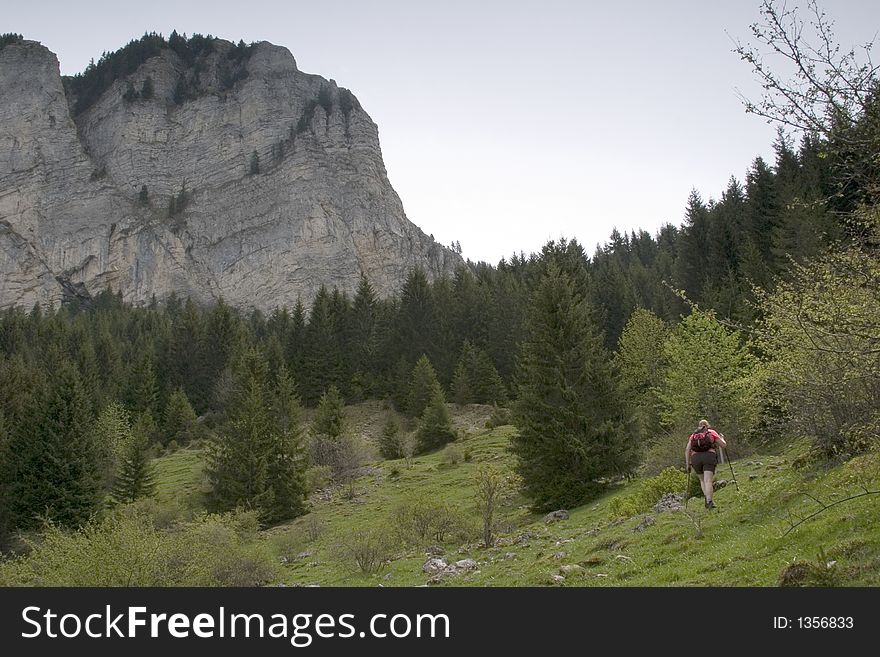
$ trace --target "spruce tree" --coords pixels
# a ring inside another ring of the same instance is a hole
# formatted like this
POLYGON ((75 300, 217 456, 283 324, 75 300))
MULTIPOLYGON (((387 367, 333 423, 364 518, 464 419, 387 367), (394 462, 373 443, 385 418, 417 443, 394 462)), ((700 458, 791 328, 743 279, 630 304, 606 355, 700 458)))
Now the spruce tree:
POLYGON ((346 423, 345 418, 344 403, 338 389, 332 385, 321 397, 314 418, 312 426, 312 433, 328 436, 336 440, 344 433, 346 423))
POLYGON ((473 373, 475 361, 474 349, 469 340, 465 340, 460 357, 454 372, 452 384, 453 401, 457 404, 462 405, 473 403, 475 402, 475 394, 473 388, 473 373))
POLYGON ((477 403, 485 404, 502 405, 507 402, 507 394, 506 387, 498 372, 487 353, 482 350, 477 350, 474 366, 473 383, 477 403))
POLYGON ((629 463, 626 452, 628 448, 613 371, 587 300, 579 292, 571 277, 552 263, 534 290, 527 320, 527 337, 521 347, 518 375, 519 398, 514 408, 514 423, 519 430, 510 445, 517 458, 517 470, 523 481, 524 490, 537 510, 576 506, 597 493, 604 478, 622 471, 629 463))
POLYGON ((126 503, 131 502, 139 498, 153 495, 155 491, 155 485, 153 467, 149 457, 148 444, 146 436, 129 432, 128 439, 123 448, 112 491, 113 499, 118 503, 126 503))
POLYGON ((379 452, 382 457, 389 460, 398 459, 403 457, 403 447, 401 439, 401 429, 399 423, 393 414, 389 413, 383 428, 382 433, 379 438, 379 452))
POLYGON ((37 526, 40 518, 46 518, 66 527, 76 527, 87 521, 100 505, 101 457, 93 433, 93 419, 88 410, 88 403, 76 370, 69 362, 62 362, 56 369, 45 398, 40 400, 33 432, 23 432, 14 437, 10 451, 14 460, 15 476, 11 489, 12 512, 19 528, 31 528, 37 526))
POLYGON ((430 398, 421 416, 415 437, 416 441, 416 449, 420 454, 442 446, 456 439, 456 434, 452 427, 450 414, 445 404, 445 398, 438 384, 432 390, 430 398))
POLYGON ((230 422, 220 433, 210 452, 207 473, 212 486, 212 501, 218 510, 229 510, 240 507, 256 510, 265 515, 274 502, 269 480, 269 466, 270 452, 275 438, 266 387, 265 363, 254 362, 256 356, 250 355, 242 366, 244 379, 242 396, 230 416, 230 422))
POLYGON ((416 418, 420 417, 431 400, 436 391, 440 391, 440 386, 435 372, 428 357, 422 354, 411 372, 406 411, 409 417, 416 418))
POLYGON ((179 386, 171 394, 165 407, 162 419, 162 442, 166 445, 173 440, 180 444, 185 444, 193 438, 197 425, 197 417, 183 389, 179 386))
POLYGON ((275 397, 275 417, 277 427, 269 444, 268 473, 268 481, 271 492, 271 501, 266 511, 265 520, 272 523, 301 515, 305 512, 305 501, 307 494, 305 478, 306 461, 303 446, 303 431, 300 423, 301 411, 295 383, 286 368, 282 365, 276 374, 275 397))

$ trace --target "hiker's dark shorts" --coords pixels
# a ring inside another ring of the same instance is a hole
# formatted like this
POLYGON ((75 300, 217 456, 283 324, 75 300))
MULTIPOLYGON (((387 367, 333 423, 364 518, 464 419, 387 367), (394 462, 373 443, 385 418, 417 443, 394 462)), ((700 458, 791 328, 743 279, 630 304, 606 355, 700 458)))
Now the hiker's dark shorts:
POLYGON ((691 462, 694 472, 701 474, 705 471, 715 472, 717 461, 717 455, 715 452, 707 451, 705 452, 694 452, 691 456, 691 462))

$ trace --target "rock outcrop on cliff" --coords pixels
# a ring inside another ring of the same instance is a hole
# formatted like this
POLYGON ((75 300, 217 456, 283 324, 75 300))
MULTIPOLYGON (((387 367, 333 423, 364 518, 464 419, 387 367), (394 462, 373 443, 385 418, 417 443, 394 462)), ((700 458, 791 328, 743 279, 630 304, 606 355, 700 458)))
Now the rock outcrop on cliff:
POLYGON ((437 243, 409 221, 387 177, 380 150, 377 127, 351 93, 329 80, 299 71, 289 50, 263 42, 244 48, 218 39, 191 62, 168 47, 103 86, 93 98, 61 79, 57 57, 36 41, 9 43, 0 49, 0 306, 60 303, 68 295, 89 295, 110 287, 134 304, 176 293, 205 303, 221 297, 233 305, 263 309, 309 301, 322 284, 353 292, 362 272, 381 296, 397 292, 411 267, 422 266, 431 278, 453 272, 462 257, 437 243))

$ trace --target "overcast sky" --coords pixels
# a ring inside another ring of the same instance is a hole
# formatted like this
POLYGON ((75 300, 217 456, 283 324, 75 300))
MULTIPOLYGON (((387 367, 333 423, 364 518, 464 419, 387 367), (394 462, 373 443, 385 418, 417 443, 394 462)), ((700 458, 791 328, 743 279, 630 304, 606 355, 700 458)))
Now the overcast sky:
MULTIPOLYGON (((302 71, 319 74, 351 89, 379 127, 386 168, 411 220, 444 244, 459 240, 465 257, 494 263, 513 252, 538 250, 549 238, 575 237, 591 251, 616 227, 622 231, 643 228, 653 232, 664 222, 681 223, 688 192, 695 187, 705 198, 718 197, 732 174, 741 179, 757 154, 771 161, 775 129, 744 111, 735 90, 756 98, 760 92, 748 67, 732 52, 731 36, 747 39, 749 24, 759 19, 759 0, 687 0, 600 2, 552 0, 457 0, 211 1, 154 0, 133 4, 93 0, 16 3, 4 0, 1 32, 14 31, 41 42, 58 55, 64 75, 77 73, 104 51, 113 51, 147 31, 211 34, 232 40, 267 41, 289 48, 302 71)), ((880 26, 880 3, 861 0, 828 0, 823 4, 836 23, 837 40, 848 46, 872 40, 880 26)))

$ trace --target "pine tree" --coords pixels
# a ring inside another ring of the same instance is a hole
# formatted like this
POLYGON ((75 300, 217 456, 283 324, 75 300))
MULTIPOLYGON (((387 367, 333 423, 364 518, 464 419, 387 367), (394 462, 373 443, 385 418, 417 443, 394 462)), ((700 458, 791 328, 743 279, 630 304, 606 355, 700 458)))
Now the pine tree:
POLYGON ((409 275, 402 288, 396 330, 397 337, 396 350, 406 358, 408 362, 415 362, 420 356, 434 353, 436 320, 433 295, 424 270, 417 266, 409 275))
POLYGON ((249 170, 249 175, 256 175, 260 173, 260 159, 258 154, 255 149, 252 154, 250 159, 249 170))
POLYGON ((401 439, 401 430, 400 425, 393 414, 389 413, 383 428, 382 433, 379 438, 379 451, 382 457, 389 460, 398 459, 403 457, 403 447, 401 439))
POLYGON ((308 323, 304 332, 304 343, 302 349, 302 367, 297 370, 303 398, 306 404, 314 405, 325 391, 332 386, 338 386, 342 377, 336 338, 337 330, 331 293, 322 285, 314 299, 308 323))
POLYGON ((348 346, 351 353, 349 358, 353 372, 357 375, 362 383, 362 394, 366 396, 373 392, 372 380, 376 367, 376 311, 377 299, 374 291, 367 278, 362 274, 352 306, 351 313, 350 329, 347 336, 348 346))
POLYGON ((462 349, 461 355, 457 364, 453 376, 452 387, 453 400, 456 404, 463 405, 469 404, 475 402, 475 395, 472 387, 473 369, 474 359, 473 347, 470 342, 466 340, 462 349))
POLYGON ((334 439, 339 438, 345 431, 346 425, 344 403, 338 389, 332 385, 321 397, 314 418, 312 426, 312 433, 328 436, 334 439))
POLYGON ((485 404, 502 405, 507 402, 507 394, 506 387, 497 370, 486 352, 482 350, 477 350, 474 364, 473 383, 477 403, 485 404))
POLYGON ((173 440, 182 445, 188 442, 193 438, 197 425, 197 417, 183 389, 179 386, 171 394, 165 407, 162 419, 162 442, 166 445, 173 440))
POLYGON ((62 362, 56 369, 47 394, 40 406, 34 430, 14 437, 10 452, 15 461, 14 465, 16 477, 11 488, 12 513, 19 528, 33 528, 39 523, 38 518, 47 518, 65 527, 78 527, 99 509, 102 462, 92 429, 94 418, 89 415, 87 401, 75 368, 68 362, 62 362))
POLYGON ((586 299, 580 295, 573 280, 552 263, 533 293, 527 321, 527 337, 521 348, 518 376, 519 399, 514 408, 514 423, 519 431, 510 445, 517 458, 517 469, 522 478, 524 489, 536 509, 563 508, 578 505, 601 489, 603 478, 618 473, 628 464, 625 432, 612 369, 603 345, 603 338, 594 321, 586 299))
POLYGON ((456 439, 456 434, 452 427, 450 414, 445 404, 445 399, 441 389, 438 385, 432 389, 430 398, 420 418, 415 437, 418 452, 423 453, 442 446, 456 439))
POLYGON ((256 510, 265 515, 274 503, 269 473, 269 461, 273 443, 276 439, 266 387, 265 363, 260 361, 257 355, 249 353, 242 366, 243 390, 242 396, 230 416, 230 421, 212 447, 209 457, 208 476, 212 486, 212 501, 218 510, 229 510, 239 507, 256 510))
POLYGON ((436 374, 427 356, 422 355, 411 372, 406 411, 409 417, 416 418, 420 417, 436 392, 441 390, 436 374))
POLYGON ((272 523, 301 515, 306 511, 305 502, 307 494, 305 475, 306 462, 303 446, 303 433, 300 421, 301 411, 295 383, 286 368, 282 365, 276 374, 275 397, 275 414, 277 427, 269 446, 268 471, 268 481, 271 492, 271 502, 266 511, 266 521, 272 523))
POLYGON ((126 503, 131 502, 141 497, 147 497, 153 495, 155 491, 154 473, 148 450, 148 442, 146 436, 129 432, 128 439, 123 448, 112 491, 113 499, 118 503, 126 503))
POLYGON ((158 388, 155 373, 155 361, 152 349, 140 344, 136 349, 141 352, 131 372, 127 387, 126 406, 135 415, 148 412, 155 417, 157 409, 158 395, 158 388))
POLYGON ((469 341, 465 341, 455 372, 452 385, 454 401, 458 404, 478 403, 483 404, 504 404, 507 400, 506 388, 501 378, 486 352, 473 346, 469 341))

